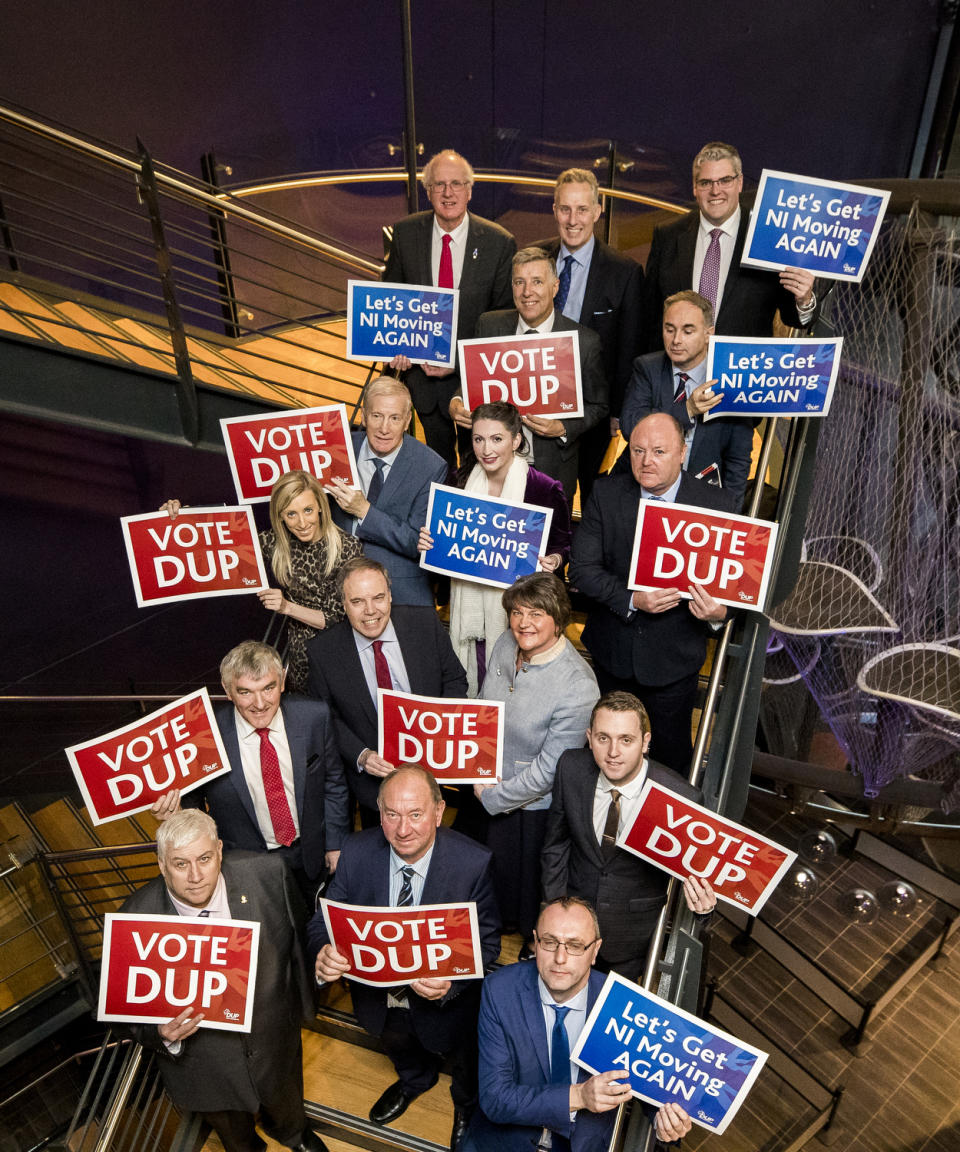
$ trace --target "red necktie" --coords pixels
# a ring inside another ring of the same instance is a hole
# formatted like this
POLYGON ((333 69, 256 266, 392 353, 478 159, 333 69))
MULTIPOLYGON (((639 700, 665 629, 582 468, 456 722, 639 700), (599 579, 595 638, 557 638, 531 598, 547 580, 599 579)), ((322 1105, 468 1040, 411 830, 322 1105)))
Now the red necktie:
POLYGON ((275 839, 279 844, 290 846, 296 838, 295 827, 283 784, 277 751, 271 742, 269 728, 259 728, 261 769, 264 791, 275 839))
POLYGON ((386 657, 383 651, 383 641, 375 640, 372 645, 374 652, 374 658, 377 686, 382 689, 389 690, 393 690, 393 683, 386 657))
POLYGON ((686 383, 689 378, 688 374, 681 372, 678 375, 678 382, 674 398, 674 403, 686 402, 686 383))
POLYGON ((453 267, 451 248, 451 236, 446 232, 442 238, 442 249, 439 268, 438 287, 450 289, 454 288, 453 267))

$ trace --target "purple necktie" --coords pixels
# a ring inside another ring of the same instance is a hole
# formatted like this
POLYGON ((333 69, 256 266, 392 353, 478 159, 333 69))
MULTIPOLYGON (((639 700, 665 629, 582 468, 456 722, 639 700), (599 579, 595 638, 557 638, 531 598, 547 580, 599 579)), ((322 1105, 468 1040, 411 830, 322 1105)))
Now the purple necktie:
POLYGON ((720 267, 720 238, 722 234, 722 229, 716 228, 711 231, 709 245, 704 258, 698 290, 701 295, 708 299, 716 312, 720 267))

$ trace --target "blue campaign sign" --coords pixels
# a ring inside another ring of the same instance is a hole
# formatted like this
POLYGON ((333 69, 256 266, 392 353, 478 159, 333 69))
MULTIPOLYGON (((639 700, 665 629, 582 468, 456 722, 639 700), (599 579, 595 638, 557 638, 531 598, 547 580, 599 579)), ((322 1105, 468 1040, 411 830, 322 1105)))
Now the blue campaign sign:
POLYGON ((720 403, 703 416, 704 421, 723 416, 765 417, 770 416, 826 416, 829 410, 840 362, 843 338, 784 340, 777 338, 745 338, 714 336, 710 339, 706 380, 716 380, 712 390, 721 397, 720 403))
POLYGON ((347 359, 390 361, 394 356, 403 355, 415 362, 451 368, 455 365, 458 303, 458 290, 400 284, 350 280, 348 286, 347 331, 347 359))
POLYGON ((484 497, 455 488, 432 483, 427 518, 427 528, 433 539, 433 548, 421 554, 421 566, 428 570, 487 585, 509 587, 520 577, 536 572, 539 556, 545 553, 552 519, 552 511, 538 506, 491 497, 484 497))
POLYGON ((823 278, 860 282, 877 238, 890 195, 887 191, 809 178, 780 172, 764 170, 759 184, 741 261, 742 265, 779 270, 788 267, 804 268, 823 278))
POLYGON ((745 1099, 768 1055, 610 972, 571 1056, 574 1061, 592 1074, 627 1069, 632 1094, 659 1107, 670 1100, 682 1106, 695 1124, 722 1134, 745 1099))

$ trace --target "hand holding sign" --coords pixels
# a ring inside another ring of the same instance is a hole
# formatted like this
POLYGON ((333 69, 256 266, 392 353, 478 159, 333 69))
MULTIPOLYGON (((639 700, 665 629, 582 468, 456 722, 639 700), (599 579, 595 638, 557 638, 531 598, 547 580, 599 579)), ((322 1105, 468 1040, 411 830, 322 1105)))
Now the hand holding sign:
POLYGON ((158 1025, 158 1031, 162 1039, 169 1044, 175 1044, 181 1042, 196 1032, 204 1018, 204 1013, 195 1013, 193 1008, 189 1007, 165 1024, 158 1025))

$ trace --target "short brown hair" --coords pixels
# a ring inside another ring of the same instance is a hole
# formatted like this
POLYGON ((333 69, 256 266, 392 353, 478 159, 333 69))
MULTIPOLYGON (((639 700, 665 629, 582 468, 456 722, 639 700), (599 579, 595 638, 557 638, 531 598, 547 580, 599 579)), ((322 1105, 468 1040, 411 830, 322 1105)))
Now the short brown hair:
POLYGON ((353 574, 360 571, 372 571, 381 573, 384 577, 389 590, 391 582, 389 573, 384 565, 372 558, 365 555, 361 555, 352 558, 344 563, 340 568, 337 575, 337 588, 340 599, 344 599, 344 586, 347 579, 353 574))
POLYGON ((378 808, 382 807, 381 801, 385 788, 389 782, 402 775, 413 775, 426 783, 432 800, 436 804, 441 804, 443 800, 439 785, 434 775, 421 765, 412 763, 401 765, 382 779, 379 785, 377 799, 378 808))
POLYGON ((512 259, 512 271, 526 264, 534 262, 544 262, 548 264, 552 280, 557 280, 556 261, 544 249, 537 247, 526 247, 517 251, 512 259))
POLYGON ((574 896, 565 896, 548 901, 541 907, 535 928, 535 931, 539 938, 539 926, 545 912, 553 907, 559 907, 566 911, 573 907, 578 907, 585 910, 591 919, 596 939, 600 937, 600 928, 596 912, 591 904, 584 899, 574 896))
POLYGON ((699 170, 704 162, 716 162, 724 160, 730 160, 737 176, 742 175, 742 161, 737 149, 731 145, 717 141, 713 141, 704 145, 693 160, 692 171, 694 182, 697 178, 699 170))
POLYGON ((649 716, 645 707, 638 697, 628 692, 619 690, 606 693, 596 702, 591 713, 589 726, 592 730, 597 712, 602 709, 620 713, 633 712, 638 716, 642 734, 645 735, 651 731, 649 716))
POLYGON ((568 594, 562 581, 554 573, 536 572, 520 578, 502 593, 502 605, 508 616, 516 606, 523 606, 543 611, 553 619, 560 633, 564 632, 572 618, 572 610, 568 594))
POLYGON ((562 185, 580 183, 587 184, 591 190, 593 202, 599 204, 600 196, 598 182, 594 173, 589 170, 580 168, 569 168, 561 173, 556 180, 555 191, 555 202, 556 194, 562 185))
POLYGON ((688 303, 696 307, 702 312, 706 328, 714 327, 714 314, 713 307, 709 300, 694 290, 690 289, 675 293, 664 300, 663 307, 663 317, 671 306, 681 303, 688 303))

